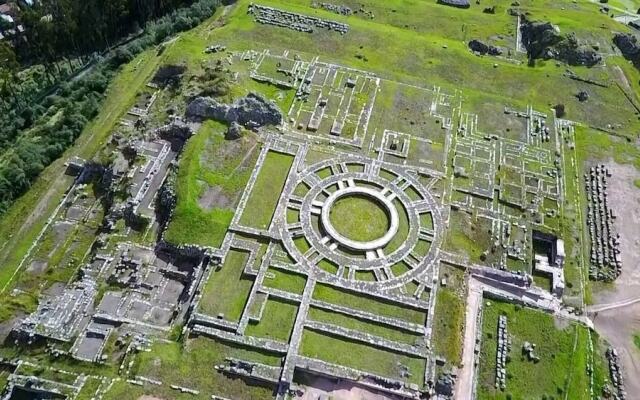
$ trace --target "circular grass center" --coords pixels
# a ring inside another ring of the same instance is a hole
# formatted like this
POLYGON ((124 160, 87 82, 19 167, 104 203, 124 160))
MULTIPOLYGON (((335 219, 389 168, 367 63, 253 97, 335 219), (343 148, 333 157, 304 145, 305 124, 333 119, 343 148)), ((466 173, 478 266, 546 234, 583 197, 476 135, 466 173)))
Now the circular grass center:
POLYGON ((389 229, 390 225, 390 221, 384 206, 374 199, 366 196, 358 195, 350 195, 338 199, 332 206, 329 215, 329 219, 336 231, 345 237, 352 240, 362 242, 368 242, 384 236, 389 229))

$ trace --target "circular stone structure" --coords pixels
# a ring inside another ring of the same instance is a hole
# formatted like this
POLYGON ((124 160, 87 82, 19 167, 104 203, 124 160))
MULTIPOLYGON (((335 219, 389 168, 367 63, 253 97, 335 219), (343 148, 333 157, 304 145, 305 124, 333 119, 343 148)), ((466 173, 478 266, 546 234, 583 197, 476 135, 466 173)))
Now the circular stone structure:
POLYGON ((367 187, 361 187, 355 186, 338 190, 331 194, 325 201, 322 207, 321 216, 321 222, 328 235, 332 237, 335 241, 352 250, 362 251, 373 250, 384 247, 391 241, 398 231, 399 223, 399 218, 397 210, 390 200, 382 195, 380 191, 377 191, 367 187), (361 196, 382 207, 389 221, 389 227, 384 235, 376 239, 369 241, 359 241, 351 239, 339 233, 331 221, 330 214, 332 208, 337 201, 352 196, 361 196))
POLYGON ((297 170, 290 177, 282 192, 284 207, 277 213, 279 232, 285 250, 298 267, 305 269, 321 282, 339 282, 342 287, 360 290, 376 290, 382 286, 386 289, 400 287, 416 280, 432 268, 438 261, 439 248, 443 239, 442 229, 445 223, 439 202, 419 179, 418 174, 404 166, 384 162, 356 155, 345 155, 320 161, 297 170), (338 208, 354 197, 376 204, 350 205, 346 207, 376 207, 362 214, 385 216, 384 220, 376 218, 376 226, 356 226, 359 217, 362 224, 371 223, 368 219, 357 216, 359 210, 353 212, 353 219, 344 218, 352 215, 338 208))

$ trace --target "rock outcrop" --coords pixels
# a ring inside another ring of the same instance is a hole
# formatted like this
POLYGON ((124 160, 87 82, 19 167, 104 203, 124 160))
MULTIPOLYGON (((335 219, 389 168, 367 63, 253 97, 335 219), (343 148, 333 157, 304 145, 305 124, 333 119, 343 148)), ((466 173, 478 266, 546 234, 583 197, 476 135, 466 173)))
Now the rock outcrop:
POLYGON ((624 33, 617 33, 614 35, 613 42, 618 48, 626 59, 632 61, 636 67, 640 67, 640 45, 636 36, 632 34, 624 33))
POLYGON ((164 126, 157 129, 156 133, 160 138, 168 141, 172 144, 172 148, 175 150, 180 150, 189 137, 192 136, 193 132, 192 128, 190 126, 179 120, 176 120, 170 124, 164 126))
POLYGON ((250 129, 268 125, 279 125, 282 121, 282 114, 278 107, 273 102, 266 100, 258 94, 250 93, 245 97, 238 100, 232 105, 221 103, 210 97, 198 97, 189 104, 186 111, 187 118, 199 120, 211 119, 229 124, 233 122, 250 129))
POLYGON ((528 21, 523 18, 521 25, 522 44, 526 48, 530 60, 541 59, 553 59, 564 62, 570 65, 595 66, 603 59, 593 48, 580 44, 574 34, 561 35, 559 28, 548 22, 528 21))

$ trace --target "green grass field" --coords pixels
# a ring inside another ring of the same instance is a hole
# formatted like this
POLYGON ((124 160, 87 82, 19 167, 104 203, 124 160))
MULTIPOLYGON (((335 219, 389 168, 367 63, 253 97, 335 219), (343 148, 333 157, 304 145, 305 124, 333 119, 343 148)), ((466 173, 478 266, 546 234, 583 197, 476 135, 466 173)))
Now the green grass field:
POLYGON ((363 196, 349 196, 338 199, 332 206, 329 217, 332 224, 337 231, 344 236, 350 239, 358 241, 365 242, 377 239, 383 236, 387 231, 389 227, 389 220, 384 209, 380 207, 377 203, 363 196))
POLYGON ((278 270, 274 268, 270 268, 268 271, 269 274, 273 274, 274 278, 266 277, 262 284, 268 287, 272 287, 278 289, 297 294, 303 294, 307 279, 305 275, 293 273, 293 272, 285 270, 278 270))
POLYGON ((270 151, 267 155, 259 173, 239 223, 245 226, 261 229, 267 229, 270 223, 282 190, 289 172, 294 156, 270 151))
POLYGON ((253 284, 253 280, 242 276, 244 267, 248 257, 248 253, 244 251, 236 250, 231 249, 227 255, 225 261, 222 266, 213 271, 203 290, 202 296, 199 306, 199 311, 214 316, 222 313, 228 321, 238 321, 244 309, 245 305, 253 284))
POLYGON ((463 337, 460 333, 464 331, 465 301, 459 295, 452 290, 447 288, 440 288, 437 292, 436 299, 436 303, 433 337, 433 348, 435 353, 445 358, 450 364, 457 365, 461 362, 463 337))
POLYGON ((244 333, 250 336, 263 337, 281 341, 288 342, 296 318, 298 307, 294 305, 277 300, 267 300, 262 319, 257 323, 250 323, 244 333))
POLYGON ((323 284, 318 284, 315 288, 313 298, 319 300, 364 311, 389 317, 396 318, 419 324, 424 324, 427 316, 424 312, 381 300, 375 299, 365 294, 360 294, 339 289, 323 284))
POLYGON ((342 314, 317 308, 311 307, 309 311, 308 318, 315 321, 329 323, 362 332, 367 333, 381 337, 385 339, 413 345, 424 335, 410 332, 406 332, 399 329, 378 324, 374 322, 359 319, 355 317, 342 314))
POLYGON ((587 357, 588 345, 587 328, 570 322, 556 320, 552 315, 508 303, 496 302, 492 300, 491 305, 484 307, 478 388, 479 399, 506 399, 510 393, 512 398, 525 399, 539 399, 543 396, 563 396, 567 394, 569 399, 585 399, 589 392, 589 379, 587 375, 587 357), (507 375, 506 390, 502 392, 494 388, 495 378, 497 321, 500 314, 507 315, 507 330, 513 344, 510 354, 511 361, 506 364, 507 375), (537 364, 530 361, 521 353, 524 341, 537 344, 535 352, 541 359, 537 364))
POLYGON ((306 356, 372 373, 408 381, 421 385, 424 379, 425 360, 397 354, 389 351, 381 350, 371 346, 325 335, 305 329, 301 345, 301 353, 306 356), (402 378, 400 365, 407 367, 412 376, 408 378, 402 378))
POLYGON ((106 399, 132 398, 132 387, 133 393, 160 396, 164 398, 175 398, 180 393, 169 388, 170 384, 185 386, 209 393, 236 399, 271 399, 273 389, 249 384, 240 379, 230 379, 226 375, 216 372, 213 367, 217 364, 223 363, 226 357, 233 357, 249 361, 253 361, 275 366, 280 364, 279 357, 209 340, 204 338, 198 338, 188 341, 184 347, 178 343, 159 343, 153 346, 152 352, 142 352, 136 362, 134 368, 137 374, 166 382, 163 386, 149 385, 142 388, 126 385, 121 385, 107 394, 106 399))

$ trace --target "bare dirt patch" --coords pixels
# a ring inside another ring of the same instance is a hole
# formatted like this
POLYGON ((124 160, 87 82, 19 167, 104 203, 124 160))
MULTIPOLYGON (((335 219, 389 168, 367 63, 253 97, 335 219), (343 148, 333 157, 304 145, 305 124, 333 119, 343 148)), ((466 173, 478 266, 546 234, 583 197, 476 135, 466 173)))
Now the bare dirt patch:
POLYGON ((47 269, 48 263, 48 262, 40 260, 35 260, 30 263, 30 264, 27 269, 27 272, 32 273, 38 274, 45 273, 43 272, 47 269))
POLYGON ((198 200, 199 207, 205 210, 209 211, 215 208, 230 208, 233 206, 234 200, 225 194, 220 186, 209 186, 207 185, 206 189, 201 195, 198 200))
POLYGON ((293 398, 300 400, 317 400, 323 395, 327 395, 330 399, 341 400, 395 400, 399 397, 390 396, 376 393, 346 381, 336 381, 325 378, 314 378, 308 382, 303 395, 293 398))

